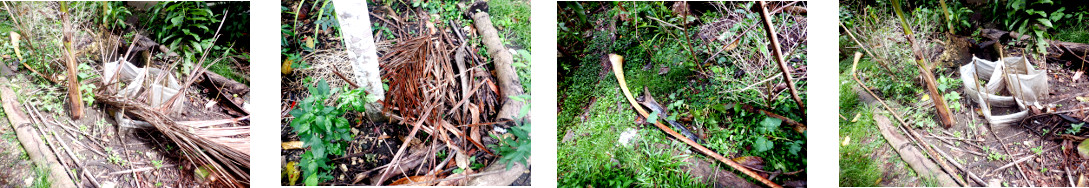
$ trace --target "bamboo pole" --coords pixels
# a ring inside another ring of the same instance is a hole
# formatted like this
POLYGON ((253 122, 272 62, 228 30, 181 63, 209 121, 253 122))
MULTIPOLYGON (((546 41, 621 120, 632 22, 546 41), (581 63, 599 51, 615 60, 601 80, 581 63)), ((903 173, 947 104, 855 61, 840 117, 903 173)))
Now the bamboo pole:
MULTIPOLYGON (((770 187, 777 188, 781 188, 781 186, 757 174, 753 171, 701 145, 673 130, 660 122, 654 122, 655 126, 677 139, 689 145, 698 151, 726 164, 731 167, 770 187)), ((637 112, 644 117, 650 118, 650 114, 644 109, 640 105, 632 96, 626 84, 625 78, 623 73, 622 66, 623 57, 615 54, 610 54, 609 56, 612 66, 613 71, 617 79, 620 86, 628 101, 637 112)))
POLYGON ((761 14, 764 21, 764 25, 766 26, 766 32, 771 41, 772 48, 777 61, 780 69, 788 86, 790 92, 793 98, 797 103, 799 107, 799 111, 803 112, 803 117, 805 113, 805 102, 801 99, 795 86, 794 82, 791 78, 790 68, 789 67, 784 60, 782 56, 782 52, 777 38, 777 35, 771 22, 769 14, 767 10, 765 2, 761 1, 760 4, 761 10, 761 14))
POLYGON ((902 28, 911 46, 912 51, 914 54, 916 63, 918 67, 928 92, 934 102, 941 124, 947 129, 956 124, 951 112, 946 104, 942 95, 937 88, 937 86, 934 75, 932 74, 922 53, 919 49, 909 25, 904 17, 901 9, 899 0, 893 0, 894 11, 900 19, 902 28))

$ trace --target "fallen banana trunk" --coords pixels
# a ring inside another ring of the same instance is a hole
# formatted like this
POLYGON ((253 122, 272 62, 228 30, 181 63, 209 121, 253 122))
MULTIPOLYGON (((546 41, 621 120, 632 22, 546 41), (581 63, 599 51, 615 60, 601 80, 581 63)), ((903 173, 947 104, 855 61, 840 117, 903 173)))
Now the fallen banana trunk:
POLYGON ((6 78, 0 77, 0 94, 2 94, 3 108, 7 118, 11 124, 19 140, 30 159, 37 165, 44 168, 49 169, 50 173, 48 176, 53 183, 52 186, 60 188, 70 188, 77 187, 67 173, 67 169, 61 166, 59 161, 53 152, 46 144, 41 137, 38 137, 35 133, 32 126, 30 126, 31 122, 23 112, 18 104, 14 91, 8 87, 9 83, 6 78))
MULTIPOLYGON (((691 146, 698 151, 718 160, 760 182, 770 187, 777 188, 781 188, 781 186, 765 178, 743 166, 703 146, 671 129, 660 122, 653 123, 660 129, 677 139, 691 146)), ((610 54, 609 57, 612 64, 613 71, 618 81, 618 82, 628 101, 636 111, 644 117, 649 117, 650 115, 647 111, 642 108, 632 95, 627 86, 622 68, 623 57, 615 54, 610 54)))
MULTIPOLYGON (((512 65, 513 59, 511 55, 503 45, 497 31, 491 22, 490 15, 485 11, 474 11, 488 8, 486 2, 478 1, 470 8, 471 16, 474 21, 475 26, 480 34, 489 54, 493 59, 496 75, 498 82, 501 100, 503 105, 500 110, 496 119, 514 119, 524 104, 522 102, 512 99, 511 96, 518 96, 523 94, 523 90, 519 81, 516 73, 512 65)), ((466 185, 475 186, 507 186, 514 182, 523 172, 528 167, 529 161, 527 158, 526 163, 528 165, 515 164, 504 171, 497 171, 508 165, 497 162, 489 165, 485 171, 494 170, 495 174, 489 174, 476 177, 469 181, 466 185)))

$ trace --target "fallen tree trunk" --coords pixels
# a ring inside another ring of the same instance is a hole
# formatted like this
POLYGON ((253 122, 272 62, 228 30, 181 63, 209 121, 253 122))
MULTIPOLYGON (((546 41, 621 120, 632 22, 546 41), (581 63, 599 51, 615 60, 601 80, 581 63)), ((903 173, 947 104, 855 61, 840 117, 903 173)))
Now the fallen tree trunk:
MULTIPOLYGON (((935 160, 940 167, 947 172, 952 173, 954 172, 949 165, 934 152, 934 149, 925 144, 921 143, 922 139, 919 135, 912 131, 906 122, 902 117, 875 94, 859 79, 856 70, 859 59, 862 57, 862 53, 856 51, 851 69, 851 74, 856 83, 875 99, 895 118, 900 122, 900 129, 908 135, 908 138, 925 151, 928 156, 935 160)), ((960 179, 954 179, 961 185, 968 185, 967 183, 960 179)))
POLYGON ((901 135, 894 132, 892 123, 887 117, 875 114, 873 117, 884 139, 888 141, 889 146, 894 149, 908 166, 912 168, 916 173, 922 177, 935 177, 940 185, 946 187, 954 187, 959 185, 950 176, 950 174, 946 173, 935 163, 927 158, 919 148, 914 147, 908 140, 901 135))
POLYGON ((9 121, 29 158, 38 166, 45 168, 50 169, 50 179, 53 183, 53 187, 70 188, 74 188, 76 185, 69 176, 66 169, 60 165, 60 161, 53 155, 44 152, 52 152, 44 142, 34 131, 30 121, 24 114, 17 101, 15 93, 8 86, 9 81, 5 78, 0 78, 0 96, 2 96, 3 108, 9 121))
MULTIPOLYGON (((499 87, 499 96, 503 104, 498 114, 497 119, 515 119, 524 104, 522 102, 512 99, 511 96, 518 96, 523 94, 523 90, 513 67, 513 57, 502 43, 497 31, 490 20, 490 15, 486 12, 481 10, 487 10, 487 3, 482 1, 478 1, 469 9, 476 28, 481 37, 489 55, 493 58, 493 62, 499 87)), ((528 166, 529 161, 527 160, 527 165, 515 164, 502 173, 490 174, 477 177, 469 181, 467 185, 478 186, 504 186, 509 185, 514 182, 517 178, 528 166)), ((508 165, 500 162, 491 163, 487 169, 492 170, 502 170, 501 167, 505 167, 508 165)))
POLYGON ((244 95, 244 93, 236 93, 236 91, 243 92, 248 92, 248 87, 244 85, 231 80, 209 71, 205 71, 204 76, 200 76, 201 84, 211 92, 206 93, 211 96, 209 98, 217 99, 230 110, 234 112, 230 114, 237 116, 235 117, 247 116, 251 113, 248 110, 243 108, 241 104, 245 102, 242 98, 236 96, 240 95, 244 95))
MULTIPOLYGON (((499 118, 503 118, 514 119, 524 104, 521 102, 511 99, 511 96, 523 95, 523 90, 517 76, 517 74, 513 67, 513 57, 502 43, 497 31, 490 20, 489 13, 471 10, 469 12, 475 12, 472 16, 475 25, 489 54, 493 59, 496 75, 499 82, 500 96, 503 100, 503 105, 499 112, 499 118)), ((486 2, 478 2, 473 7, 475 8, 479 7, 483 9, 487 8, 486 2)))

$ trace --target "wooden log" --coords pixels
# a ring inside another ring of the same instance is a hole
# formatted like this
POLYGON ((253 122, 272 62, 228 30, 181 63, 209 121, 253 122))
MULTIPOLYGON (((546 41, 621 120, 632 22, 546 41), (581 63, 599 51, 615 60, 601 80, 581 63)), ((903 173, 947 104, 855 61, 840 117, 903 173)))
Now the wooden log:
MULTIPOLYGON (((473 13, 472 18, 477 29, 488 52, 493 59, 497 79, 499 82, 500 96, 503 101, 503 105, 500 110, 498 118, 514 119, 521 109, 524 103, 511 99, 511 96, 523 95, 523 89, 517 76, 517 74, 512 65, 513 61, 513 57, 502 43, 497 31, 490 20, 490 16, 487 12, 469 10, 473 13)), ((476 2, 474 8, 481 7, 486 10, 487 6, 485 2, 476 2)))
POLYGON ((234 80, 225 77, 216 73, 209 71, 204 71, 207 80, 212 82, 216 86, 221 88, 221 89, 233 94, 244 95, 248 93, 250 89, 249 89, 248 85, 240 83, 234 80))
MULTIPOLYGON (((493 62, 499 87, 499 96, 503 104, 498 114, 497 119, 514 119, 518 114, 524 104, 522 102, 512 99, 511 96, 518 96, 524 93, 516 72, 513 67, 513 57, 502 43, 497 31, 490 19, 490 15, 485 10, 487 10, 487 3, 482 1, 477 1, 469 11, 476 27, 490 56, 493 58, 493 62)), ((496 178, 499 177, 507 177, 503 174, 516 173, 520 173, 529 166, 527 161, 527 165, 523 165, 517 162, 510 168, 505 169, 502 173, 474 178, 467 183, 469 185, 479 185, 504 186, 509 185, 514 182, 517 178, 496 178)), ((490 165, 486 169, 499 169, 507 166, 507 164, 497 162, 490 165)))
POLYGON ((887 117, 875 114, 873 117, 884 139, 888 142, 890 147, 894 149, 908 166, 921 176, 930 176, 935 177, 941 186, 950 187, 959 185, 947 173, 943 172, 939 165, 928 159, 920 149, 912 145, 908 138, 894 132, 895 127, 887 117))
MULTIPOLYGON (((912 140, 916 145, 920 147, 931 157, 937 162, 942 169, 948 172, 953 172, 952 168, 943 160, 939 159, 934 149, 925 144, 921 143, 922 138, 910 128, 905 120, 893 109, 889 106, 869 89, 858 77, 856 69, 858 62, 862 55, 862 53, 856 51, 851 69, 851 74, 856 83, 872 96, 890 113, 900 122, 899 128, 908 135, 908 138, 912 140)), ((966 185, 968 184, 961 179, 954 179, 961 185, 966 185)))
POLYGON ((42 153, 51 151, 41 138, 36 135, 29 119, 20 108, 14 91, 8 87, 9 82, 6 78, 0 77, 0 100, 2 100, 2 107, 11 125, 15 130, 16 135, 30 159, 39 166, 50 169, 49 175, 54 187, 75 188, 75 184, 68 175, 66 169, 60 165, 60 161, 52 153, 42 153))

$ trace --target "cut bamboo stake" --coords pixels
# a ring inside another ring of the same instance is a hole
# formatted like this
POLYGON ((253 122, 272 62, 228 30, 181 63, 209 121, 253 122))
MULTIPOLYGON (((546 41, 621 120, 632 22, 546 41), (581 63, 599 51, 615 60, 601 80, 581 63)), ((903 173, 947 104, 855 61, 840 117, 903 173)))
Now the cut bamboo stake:
MULTIPOLYGON (((981 179, 974 173, 968 170, 967 168, 960 164, 955 160, 950 160, 951 163, 956 167, 967 174, 970 180, 971 179, 981 185, 986 185, 986 182, 985 182, 981 179)), ((939 149, 935 149, 942 157, 946 158, 953 159, 952 156, 939 149)))
POLYGON ((941 123, 947 129, 956 124, 951 112, 947 106, 941 93, 938 91, 934 75, 931 73, 926 61, 921 51, 919 50, 911 29, 903 15, 899 0, 893 0, 893 4, 894 11, 900 19, 902 28, 906 37, 910 43, 912 51, 914 54, 916 63, 929 93, 933 101, 941 123))
MULTIPOLYGON (((101 187, 100 183, 91 174, 86 171, 86 169, 80 160, 73 154, 71 149, 67 145, 52 129, 49 133, 50 133, 64 150, 65 152, 75 164, 79 171, 79 175, 71 175, 74 176, 83 176, 83 178, 89 179, 94 187, 101 187)), ((41 130, 41 127, 49 125, 45 120, 36 107, 27 103, 22 104, 32 119, 36 119, 39 123, 39 130, 44 138, 43 140, 49 141, 44 131, 41 130)), ((58 160, 60 160, 60 154, 54 153, 58 155, 58 160)))
POLYGON ((780 69, 783 74, 784 79, 787 83, 789 90, 793 98, 797 103, 799 107, 799 110, 804 117, 805 108, 805 104, 798 94, 794 81, 791 78, 790 68, 783 59, 782 54, 778 40, 777 35, 771 22, 769 14, 767 10, 765 2, 761 1, 760 4, 761 10, 761 14, 764 21, 764 25, 766 26, 766 32, 771 41, 772 48, 777 61, 780 69))
MULTIPOLYGON (((718 160, 739 171, 753 178, 770 187, 781 188, 781 186, 761 176, 741 165, 693 141, 671 129, 660 122, 653 122, 657 127, 675 138, 691 146, 698 151, 718 160)), ((613 71, 618 81, 618 82, 628 101, 637 112, 644 117, 650 117, 650 114, 644 109, 640 105, 632 96, 626 84, 625 78, 623 73, 622 66, 623 57, 615 54, 610 54, 609 56, 612 66, 613 71)))
MULTIPOLYGON (((945 161, 940 159, 938 155, 928 145, 922 144, 922 138, 908 127, 907 124, 899 114, 885 103, 880 97, 875 94, 858 78, 856 70, 858 61, 862 57, 862 52, 855 52, 854 61, 851 70, 852 77, 859 85, 879 102, 884 107, 892 114, 894 118, 900 122, 900 129, 907 133, 908 137, 919 147, 926 151, 928 155, 938 163, 940 167, 948 173, 956 173, 945 161)), ((964 180, 958 177, 953 178, 962 186, 969 185, 964 180)))

